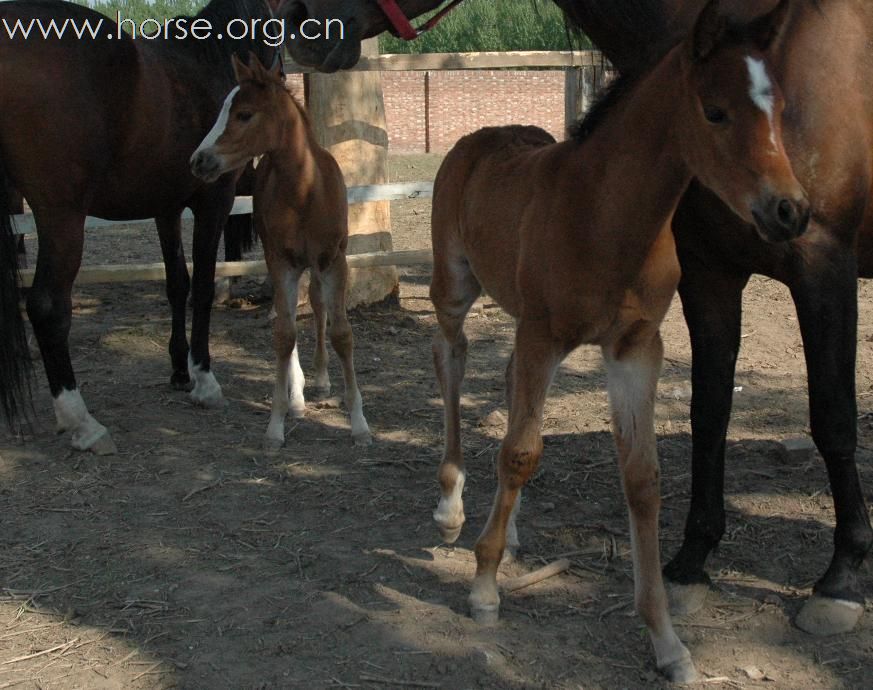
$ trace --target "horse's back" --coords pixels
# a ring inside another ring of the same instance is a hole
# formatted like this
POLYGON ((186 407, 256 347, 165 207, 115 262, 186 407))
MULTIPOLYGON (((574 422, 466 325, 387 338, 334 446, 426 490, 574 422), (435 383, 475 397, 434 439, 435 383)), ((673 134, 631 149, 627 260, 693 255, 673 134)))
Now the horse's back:
POLYGON ((488 127, 461 138, 446 156, 437 174, 434 185, 432 220, 432 241, 435 262, 449 263, 462 261, 468 264, 486 291, 510 314, 517 314, 518 298, 515 282, 515 268, 518 264, 520 241, 519 231, 521 217, 530 189, 531 155, 555 143, 554 137, 540 127, 511 125, 502 127, 488 127))

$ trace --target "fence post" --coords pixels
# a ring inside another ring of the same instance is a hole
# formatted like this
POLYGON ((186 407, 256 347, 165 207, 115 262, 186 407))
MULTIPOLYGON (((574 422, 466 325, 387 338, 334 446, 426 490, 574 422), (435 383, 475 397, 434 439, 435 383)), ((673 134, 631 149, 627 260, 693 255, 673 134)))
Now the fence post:
POLYGON ((578 121, 589 109, 608 78, 608 69, 606 65, 589 64, 587 65, 569 67, 565 69, 565 130, 578 121))
MULTIPOLYGON (((380 72, 349 71, 332 74, 313 73, 309 75, 307 93, 308 107, 319 142, 333 154, 341 168, 348 186, 388 183, 388 137, 380 72)), ((349 209, 349 254, 392 250, 390 215, 390 202, 378 201, 351 205, 349 209)), ((386 267, 350 270, 349 293, 349 306, 375 302, 397 292, 399 286, 396 268, 386 267)), ((377 38, 363 41, 362 54, 366 56, 379 55, 377 38)))

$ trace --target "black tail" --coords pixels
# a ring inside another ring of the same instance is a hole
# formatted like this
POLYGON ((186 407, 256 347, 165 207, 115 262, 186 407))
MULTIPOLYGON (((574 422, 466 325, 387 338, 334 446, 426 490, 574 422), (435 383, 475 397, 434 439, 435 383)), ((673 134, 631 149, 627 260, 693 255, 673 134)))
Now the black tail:
MULTIPOLYGON (((225 226, 224 234, 225 254, 225 261, 238 261, 242 260, 243 253, 251 250, 254 246, 257 239, 252 220, 252 214, 230 215, 225 226)), ((254 167, 250 162, 237 182, 236 195, 251 195, 253 190, 254 174, 254 167)))
POLYGON ((30 407, 30 385, 31 365, 24 323, 19 306, 18 241, 12 227, 9 182, 0 164, 0 407, 7 422, 11 427, 15 419, 30 407))

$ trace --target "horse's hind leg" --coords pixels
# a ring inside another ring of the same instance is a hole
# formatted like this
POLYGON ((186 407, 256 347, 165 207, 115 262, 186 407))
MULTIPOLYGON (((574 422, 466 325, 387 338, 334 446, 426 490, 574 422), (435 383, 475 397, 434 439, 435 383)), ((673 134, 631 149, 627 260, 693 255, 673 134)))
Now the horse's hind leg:
POLYGON ((277 449, 284 445, 285 435, 285 418, 290 410, 295 417, 302 417, 304 413, 303 376, 299 363, 296 339, 296 314, 298 299, 298 286, 302 270, 283 265, 279 268, 269 267, 274 290, 274 306, 276 313, 276 318, 273 323, 273 338, 276 357, 276 376, 272 401, 270 421, 265 435, 264 444, 267 449, 277 449))
POLYGON ((310 271, 310 286, 309 290, 310 302, 313 312, 313 328, 315 337, 314 368, 314 394, 318 397, 325 397, 330 394, 331 388, 327 364, 328 360, 326 344, 327 338, 327 312, 325 306, 321 279, 316 271, 310 271))
POLYGON ((354 338, 347 316, 346 309, 346 286, 348 278, 348 268, 344 252, 340 253, 327 270, 313 280, 321 280, 328 316, 328 333, 331 343, 341 362, 345 386, 345 403, 350 416, 350 423, 353 440, 356 445, 369 445, 372 441, 371 434, 363 412, 361 395, 357 383, 353 360, 354 338))
POLYGON ((613 431, 616 441, 623 487, 629 511, 631 544, 634 570, 635 600, 637 610, 648 627, 653 643, 659 670, 672 681, 687 682, 694 680, 696 673, 689 653, 674 631, 668 612, 666 593, 661 574, 659 557, 658 516, 660 504, 659 470, 653 420, 654 397, 663 351, 660 335, 656 332, 649 341, 623 348, 619 355, 609 349, 604 350, 613 420, 613 431))
POLYGON ((186 335, 186 307, 190 286, 190 282, 181 237, 181 213, 155 218, 160 241, 166 276, 166 293, 171 309, 172 323, 169 350, 172 365, 171 386, 178 390, 190 390, 191 386, 188 364, 189 347, 186 335))
POLYGON ((481 293, 481 286, 462 256, 446 256, 447 252, 437 252, 430 291, 440 329, 434 335, 432 349, 435 370, 444 406, 444 452, 438 473, 441 496, 433 517, 445 542, 452 543, 457 540, 465 519, 462 495, 465 482, 464 462, 460 434, 460 390, 465 371, 467 340, 463 330, 464 320, 470 308, 481 293))
POLYGON ((78 450, 90 450, 101 455, 116 453, 116 448, 106 428, 90 414, 78 388, 69 353, 68 338, 71 325, 72 306, 71 293, 73 283, 81 262, 84 233, 84 216, 80 214, 50 214, 34 209, 38 230, 39 251, 33 284, 28 293, 27 310, 42 356, 54 405, 59 432, 71 431, 71 445, 78 450))

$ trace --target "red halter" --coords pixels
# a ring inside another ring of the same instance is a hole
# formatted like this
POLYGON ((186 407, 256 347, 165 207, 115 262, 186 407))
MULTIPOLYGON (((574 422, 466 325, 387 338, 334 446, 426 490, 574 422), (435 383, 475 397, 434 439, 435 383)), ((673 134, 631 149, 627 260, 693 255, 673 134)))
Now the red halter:
POLYGON ((452 0, 436 14, 417 29, 413 26, 402 10, 397 4, 397 0, 376 0, 382 10, 399 36, 406 41, 410 41, 433 28, 444 18, 446 14, 457 6, 463 0, 452 0))

